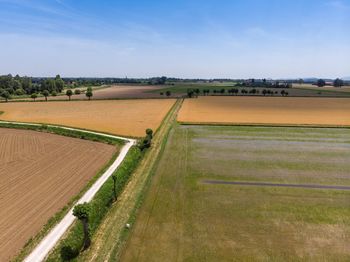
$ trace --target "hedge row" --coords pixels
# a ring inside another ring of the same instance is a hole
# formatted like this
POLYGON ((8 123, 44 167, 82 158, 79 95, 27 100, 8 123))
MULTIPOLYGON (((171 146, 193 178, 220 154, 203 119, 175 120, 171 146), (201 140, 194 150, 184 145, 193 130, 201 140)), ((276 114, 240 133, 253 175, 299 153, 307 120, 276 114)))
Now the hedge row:
MULTIPOLYGON (((112 204, 114 200, 114 193, 113 189, 114 185, 112 177, 110 177, 98 192, 90 203, 89 229, 91 236, 95 233, 102 220, 112 204)), ((79 255, 83 245, 83 230, 82 223, 75 223, 69 232, 67 236, 53 253, 49 257, 47 261, 64 261, 73 259, 79 255)), ((133 172, 136 168, 141 159, 143 154, 139 148, 135 146, 133 146, 120 166, 113 175, 117 175, 117 182, 116 191, 118 197, 123 190, 133 172)))

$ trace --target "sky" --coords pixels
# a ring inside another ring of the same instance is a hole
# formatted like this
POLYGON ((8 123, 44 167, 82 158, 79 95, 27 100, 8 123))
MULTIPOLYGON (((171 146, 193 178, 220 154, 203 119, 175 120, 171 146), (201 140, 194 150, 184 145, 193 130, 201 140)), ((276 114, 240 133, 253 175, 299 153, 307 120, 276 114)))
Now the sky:
POLYGON ((350 77, 350 0, 112 0, 0 0, 0 74, 16 74, 34 76, 54 76, 58 74, 65 77, 143 77, 162 76, 188 78, 281 78, 320 77, 327 78, 350 77))

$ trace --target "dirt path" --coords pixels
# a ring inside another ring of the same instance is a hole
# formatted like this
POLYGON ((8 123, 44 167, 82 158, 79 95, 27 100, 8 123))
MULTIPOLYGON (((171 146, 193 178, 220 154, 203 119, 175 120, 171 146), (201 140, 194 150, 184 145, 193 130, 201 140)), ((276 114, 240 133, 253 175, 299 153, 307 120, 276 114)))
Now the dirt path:
POLYGON ((274 183, 254 182, 242 182, 226 181, 208 180, 204 180, 203 183, 208 184, 213 184, 230 185, 234 185, 253 186, 274 187, 280 187, 299 188, 320 189, 324 189, 343 190, 350 190, 350 186, 340 186, 324 185, 304 184, 284 184, 274 183))
POLYGON ((111 209, 95 235, 94 235, 90 249, 79 258, 79 261, 113 261, 117 260, 123 241, 125 226, 133 212, 140 196, 151 173, 153 167, 162 149, 162 144, 172 125, 176 119, 177 115, 183 101, 178 100, 174 107, 167 116, 153 139, 153 144, 151 148, 147 153, 136 171, 133 175, 131 180, 124 191, 122 195, 111 209))

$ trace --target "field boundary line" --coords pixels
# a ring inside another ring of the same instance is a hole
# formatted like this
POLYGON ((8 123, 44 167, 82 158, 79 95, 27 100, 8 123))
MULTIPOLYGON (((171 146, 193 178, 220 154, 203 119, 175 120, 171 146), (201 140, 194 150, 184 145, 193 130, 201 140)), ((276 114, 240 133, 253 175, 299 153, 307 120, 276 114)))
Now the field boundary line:
MULTIPOLYGON (((46 125, 49 127, 57 128, 61 128, 67 130, 75 131, 113 138, 128 142, 122 147, 118 156, 111 166, 100 176, 97 180, 85 193, 77 202, 74 206, 86 202, 90 202, 98 191, 102 186, 108 179, 117 169, 120 165, 126 156, 130 149, 136 142, 136 140, 119 136, 116 136, 102 133, 78 129, 74 128, 57 126, 53 125, 46 125)), ((52 228, 49 232, 40 242, 29 255, 25 258, 24 262, 34 262, 43 261, 49 253, 76 219, 73 215, 73 206, 59 223, 52 228)), ((18 125, 39 126, 43 126, 40 124, 26 123, 16 122, 0 121, 0 123, 18 125)))
MULTIPOLYGON (((30 126, 40 127, 44 126, 61 129, 75 131, 79 132, 92 134, 100 136, 112 138, 121 140, 125 141, 132 140, 136 140, 142 137, 138 137, 130 136, 129 137, 125 136, 122 136, 118 134, 114 134, 106 132, 102 133, 95 130, 86 129, 82 128, 76 128, 68 126, 55 124, 40 123, 20 122, 15 121, 1 120, 0 118, 0 123, 7 124, 30 126)), ((0 115, 5 112, 1 111, 0 110, 0 115)))
POLYGON ((258 182, 247 182, 231 181, 211 180, 204 180, 202 181, 204 184, 208 184, 229 185, 253 186, 268 187, 279 187, 296 188, 317 189, 324 189, 343 190, 350 190, 350 186, 346 186, 328 185, 307 184, 286 184, 278 183, 258 182))
POLYGON ((350 125, 325 125, 319 124, 321 125, 313 124, 278 124, 258 123, 236 123, 208 122, 196 122, 180 121, 176 121, 181 125, 204 126, 233 126, 254 127, 281 127, 302 128, 333 128, 346 129, 350 129, 350 125))

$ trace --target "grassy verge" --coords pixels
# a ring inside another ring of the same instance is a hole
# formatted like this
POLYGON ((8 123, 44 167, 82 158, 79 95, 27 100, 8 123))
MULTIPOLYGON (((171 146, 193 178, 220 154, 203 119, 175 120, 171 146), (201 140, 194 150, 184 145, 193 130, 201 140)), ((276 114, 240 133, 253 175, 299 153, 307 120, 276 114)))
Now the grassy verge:
MULTIPOLYGON (((157 167, 159 166, 160 159, 164 152, 166 144, 167 144, 170 132, 175 122, 170 126, 169 126, 162 140, 160 147, 160 151, 156 157, 155 161, 150 170, 146 181, 144 186, 137 196, 137 200, 129 218, 128 223, 132 225, 135 224, 138 215, 141 207, 145 200, 146 196, 150 189, 152 178, 155 175, 157 167)), ((120 245, 114 248, 111 253, 111 258, 120 258, 120 255, 123 250, 130 235, 131 231, 125 227, 121 234, 120 239, 120 245)))
MULTIPOLYGON (((76 221, 70 229, 65 238, 53 251, 48 258, 47 261, 63 261, 76 258, 78 256, 83 244, 83 229, 81 223, 77 222, 76 221)), ((103 218, 108 211, 114 200, 113 185, 113 181, 110 177, 105 184, 101 188, 90 203, 91 207, 91 211, 89 221, 90 234, 93 236, 103 218)), ((143 154, 137 147, 132 147, 120 167, 114 173, 117 177, 118 182, 116 187, 117 197, 121 194, 131 175, 137 166, 141 159, 143 154)))
POLYGON ((176 104, 172 109, 163 122, 153 139, 152 147, 148 150, 132 176, 130 181, 116 204, 114 204, 104 219, 92 240, 92 246, 79 257, 78 261, 92 261, 96 262, 101 261, 116 261, 122 248, 128 237, 130 230, 125 228, 125 224, 130 223, 132 228, 139 209, 147 192, 147 188, 152 180, 151 176, 158 160, 163 147, 166 143, 167 135, 176 119, 176 115, 181 105, 182 100, 178 100, 176 104))
POLYGON ((74 204, 96 181, 109 167, 115 160, 119 154, 119 147, 124 144, 124 141, 117 139, 102 136, 94 134, 91 134, 74 130, 68 130, 57 127, 53 127, 44 125, 24 125, 12 123, 6 123, 0 122, 0 128, 4 128, 19 129, 27 130, 50 133, 64 136, 83 139, 91 141, 99 142, 113 145, 117 146, 118 150, 114 154, 112 158, 89 182, 75 197, 70 200, 71 201, 52 217, 50 218, 46 224, 38 234, 34 237, 29 240, 21 251, 12 261, 22 261, 30 252, 46 235, 66 214, 70 210, 74 204))
POLYGON ((311 128, 340 128, 344 129, 350 128, 350 126, 336 125, 329 125, 321 124, 323 125, 305 124, 276 124, 250 123, 244 124, 246 123, 223 123, 217 122, 219 123, 213 122, 186 122, 178 121, 178 123, 182 125, 197 126, 240 126, 245 127, 243 126, 250 127, 290 127, 311 128))

